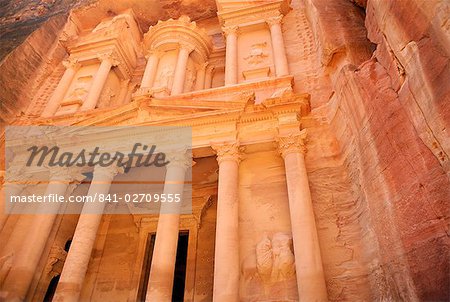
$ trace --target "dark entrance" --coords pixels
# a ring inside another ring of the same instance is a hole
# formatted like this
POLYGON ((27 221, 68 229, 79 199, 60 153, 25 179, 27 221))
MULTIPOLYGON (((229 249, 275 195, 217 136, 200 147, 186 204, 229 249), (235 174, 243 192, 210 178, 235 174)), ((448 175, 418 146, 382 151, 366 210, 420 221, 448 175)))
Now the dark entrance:
POLYGON ((179 233, 177 252, 175 268, 174 281, 173 289, 172 294, 172 302, 183 302, 184 300, 185 283, 186 275, 187 257, 188 247, 189 231, 184 231, 179 233))
MULTIPOLYGON (((183 302, 184 296, 186 273, 187 257, 189 233, 188 231, 181 231, 179 234, 175 267, 173 288, 172 293, 172 302, 183 302)), ((142 277, 139 285, 137 301, 144 302, 146 297, 147 287, 149 281, 151 265, 156 235, 157 234, 153 233, 148 235, 146 245, 145 253, 142 270, 142 277)))
POLYGON ((53 277, 50 282, 46 293, 43 301, 46 302, 51 302, 53 299, 60 277, 58 274, 57 276, 53 277))

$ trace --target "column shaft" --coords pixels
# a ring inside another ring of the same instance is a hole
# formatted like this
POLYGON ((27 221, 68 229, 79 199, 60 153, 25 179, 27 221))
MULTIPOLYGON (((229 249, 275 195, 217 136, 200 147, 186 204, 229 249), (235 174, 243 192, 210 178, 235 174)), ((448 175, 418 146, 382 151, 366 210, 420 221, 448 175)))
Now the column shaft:
POLYGON ((271 38, 272 42, 273 54, 275 65, 276 72, 276 76, 284 76, 289 74, 288 63, 285 50, 284 41, 282 33, 281 24, 281 20, 282 16, 278 16, 268 21, 270 28, 271 38))
POLYGON ((210 89, 212 86, 212 82, 214 70, 214 67, 210 66, 208 66, 206 70, 204 85, 204 89, 210 89))
POLYGON ((237 53, 238 49, 237 40, 237 28, 228 28, 224 29, 226 36, 226 58, 225 65, 226 63, 225 72, 225 86, 236 84, 238 83, 237 70, 238 72, 237 59, 237 53))
POLYGON ((109 73, 113 65, 111 58, 104 58, 101 62, 100 66, 95 75, 88 93, 81 107, 82 111, 88 110, 95 109, 105 83, 107 79, 109 73))
MULTIPOLYGON (((179 211, 181 206, 181 202, 177 204, 173 203, 165 203, 161 205, 160 215, 158 222, 156 237, 150 273, 149 281, 147 289, 146 301, 171 302, 174 277, 177 247, 179 232, 179 224, 180 216, 179 211)), ((168 165, 165 179, 164 194, 183 194, 186 167, 172 165, 168 165)))
MULTIPOLYGON (((22 247, 14 257, 12 267, 3 285, 2 292, 6 296, 8 301, 22 301, 26 299, 27 292, 35 274, 36 269, 41 257, 52 229, 59 208, 59 204, 53 204, 51 205, 42 205, 41 212, 45 212, 49 214, 38 213, 32 216, 33 220, 31 224, 31 228, 27 234, 22 247)), ((68 181, 59 181, 51 180, 46 190, 45 195, 53 194, 64 195, 68 186, 68 181)))
POLYGON ((124 80, 122 80, 120 86, 120 90, 118 99, 120 104, 125 104, 127 103, 127 99, 126 99, 129 92, 129 86, 130 80, 128 79, 124 80))
MULTIPOLYGON (((70 249, 65 261, 61 275, 53 301, 75 302, 79 300, 82 286, 88 267, 89 262, 99 226, 102 218, 102 214, 106 203, 97 201, 85 203, 77 224, 70 249)), ((94 175, 87 195, 92 197, 96 196, 105 195, 109 193, 111 182, 117 171, 113 171, 113 167, 94 169, 94 175)))
POLYGON ((300 152, 293 152, 285 155, 284 159, 285 163, 287 187, 288 188, 289 204, 293 241, 295 258, 297 281, 299 296, 301 301, 327 301, 327 292, 323 270, 320 250, 313 209, 307 174, 304 159, 304 155, 300 152))
MULTIPOLYGON (((0 234, 9 216, 9 212, 7 212, 7 203, 11 202, 10 201, 9 199, 11 195, 12 196, 20 194, 22 192, 24 188, 21 186, 17 184, 8 184, 4 185, 0 193, 1 194, 0 199, 0 200, 4 200, 0 206, 2 210, 2 211, 0 215, 0 234)), ((11 209, 13 205, 9 205, 9 209, 11 209)))
POLYGON ((219 169, 218 194, 215 251, 214 274, 213 302, 239 302, 239 273, 240 275, 239 254, 238 209, 238 189, 239 167, 238 161, 237 148, 233 148, 225 151, 225 155, 218 152, 219 169))
POLYGON ((195 89, 196 91, 201 90, 203 90, 205 86, 206 67, 206 66, 207 65, 203 64, 198 68, 196 76, 195 89))
POLYGON ((154 81, 156 77, 156 74, 159 62, 159 57, 157 53, 153 52, 149 56, 141 83, 141 88, 152 88, 153 86, 154 81))
POLYGON ((76 73, 80 65, 74 64, 68 64, 64 73, 56 88, 47 104, 44 109, 41 115, 43 117, 49 117, 54 116, 58 109, 73 80, 76 73))
POLYGON ((179 50, 176 67, 174 75, 174 79, 171 92, 171 95, 174 95, 183 93, 185 81, 186 71, 189 55, 192 50, 187 47, 183 46, 179 50))

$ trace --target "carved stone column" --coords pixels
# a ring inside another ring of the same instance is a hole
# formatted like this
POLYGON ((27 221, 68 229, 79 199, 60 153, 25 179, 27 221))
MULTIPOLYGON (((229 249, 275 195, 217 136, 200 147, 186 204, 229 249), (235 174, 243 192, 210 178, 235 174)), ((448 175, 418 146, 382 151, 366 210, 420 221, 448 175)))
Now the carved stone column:
MULTIPOLYGON (((0 214, 0 234, 9 216, 9 213, 7 213, 7 204, 10 203, 10 197, 18 195, 25 189, 25 185, 16 182, 20 180, 28 179, 28 177, 23 177, 23 172, 21 168, 16 168, 12 165, 8 169, 6 175, 8 177, 2 187, 0 199, 4 201, 0 206, 2 210, 0 214)), ((14 205, 10 205, 11 208, 14 205)))
POLYGON ((238 194, 239 172, 239 147, 237 143, 216 146, 212 146, 216 152, 219 166, 218 195, 215 252, 213 298, 214 302, 235 302, 239 301, 239 261, 238 194))
POLYGON ((212 81, 215 68, 214 66, 210 65, 208 65, 206 69, 205 80, 204 85, 204 89, 210 89, 212 86, 212 81))
POLYGON ((207 68, 208 62, 201 64, 200 65, 197 70, 196 81, 195 85, 195 89, 196 91, 201 90, 203 90, 205 86, 206 66, 207 68))
POLYGON ((327 301, 327 292, 323 270, 319 243, 315 221, 308 179, 305 166, 304 155, 306 151, 305 143, 306 135, 306 131, 304 130, 297 135, 283 136, 279 138, 279 151, 285 162, 286 177, 289 201, 289 205, 296 269, 297 281, 299 296, 302 301, 327 301))
POLYGON ((126 104, 127 98, 130 88, 129 89, 130 79, 124 79, 126 80, 122 80, 120 84, 120 90, 118 98, 118 102, 121 104, 126 104))
POLYGON ((223 29, 226 39, 226 45, 225 78, 225 86, 236 84, 238 83, 238 78, 237 74, 238 70, 237 54, 238 50, 237 37, 237 33, 238 27, 234 26, 232 27, 224 27, 223 29))
POLYGON ((95 109, 105 83, 106 83, 107 78, 110 71, 113 66, 117 66, 120 62, 111 54, 104 54, 100 56, 101 64, 94 77, 90 88, 81 108, 82 111, 88 110, 95 109))
POLYGON ((58 109, 73 80, 75 75, 79 69, 81 65, 75 60, 69 60, 63 61, 63 65, 67 68, 64 73, 56 88, 47 104, 44 109, 41 115, 43 117, 49 117, 54 116, 58 109))
MULTIPOLYGON (((102 214, 106 203, 97 201, 85 203, 79 218, 70 249, 65 262, 53 301, 78 301, 82 286, 88 266, 97 233, 102 218, 102 214)), ((105 167, 95 166, 93 177, 87 196, 93 196, 108 195, 112 180, 120 170, 117 166, 105 167)))
POLYGON ((171 94, 172 95, 183 93, 184 89, 184 85, 186 76, 186 71, 188 60, 190 54, 194 49, 190 44, 180 43, 180 49, 178 55, 176 67, 174 75, 174 79, 172 87, 171 94))
MULTIPOLYGON (((60 205, 61 204, 57 203, 47 204, 40 205, 39 212, 31 217, 33 218, 30 229, 25 238, 24 243, 18 252, 14 257, 12 267, 3 285, 2 291, 2 295, 6 296, 8 301, 21 301, 25 300, 27 292, 32 281, 37 267, 54 224, 60 205)), ((60 169, 52 168, 50 180, 44 195, 56 194, 64 195, 68 187, 70 182, 76 179, 80 180, 82 178, 77 174, 72 176, 67 169, 60 169)))
POLYGON ((276 72, 276 76, 284 76, 289 74, 288 63, 285 50, 284 41, 282 34, 281 23, 283 17, 284 16, 280 15, 275 17, 270 18, 266 21, 270 28, 271 38, 272 42, 273 54, 275 65, 276 72))
MULTIPOLYGON (((149 281, 147 289, 146 301, 168 302, 172 301, 172 294, 179 230, 180 212, 182 201, 178 203, 161 203, 160 216, 159 215, 156 237, 152 259, 149 281)), ((170 162, 167 167, 163 194, 180 194, 180 201, 183 194, 186 170, 192 165, 192 159, 185 153, 181 152, 167 155, 170 162)))
POLYGON ((159 60, 163 53, 157 50, 151 50, 146 56, 147 60, 148 59, 144 73, 141 83, 141 88, 152 88, 155 80, 159 62, 159 60))

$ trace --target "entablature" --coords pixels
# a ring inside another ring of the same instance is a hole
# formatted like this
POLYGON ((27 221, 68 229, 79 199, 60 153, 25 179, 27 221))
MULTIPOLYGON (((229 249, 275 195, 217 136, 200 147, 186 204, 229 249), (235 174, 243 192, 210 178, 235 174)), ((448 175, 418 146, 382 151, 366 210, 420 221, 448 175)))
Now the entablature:
POLYGON ((281 0, 277 1, 264 2, 260 4, 248 6, 234 6, 234 8, 227 8, 225 4, 224 4, 222 9, 219 8, 218 14, 219 20, 224 27, 230 27, 237 26, 241 28, 243 27, 250 26, 260 23, 264 23, 271 18, 276 17, 280 15, 286 15, 290 9, 288 0, 281 0))

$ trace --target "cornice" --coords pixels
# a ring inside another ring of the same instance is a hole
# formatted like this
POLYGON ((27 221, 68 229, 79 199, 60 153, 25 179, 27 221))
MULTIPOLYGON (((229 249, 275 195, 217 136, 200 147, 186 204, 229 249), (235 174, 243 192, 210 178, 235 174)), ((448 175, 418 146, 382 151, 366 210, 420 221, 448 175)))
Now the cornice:
POLYGON ((250 6, 234 10, 230 10, 220 11, 218 13, 219 20, 223 26, 237 26, 242 25, 247 23, 264 22, 268 19, 280 15, 286 15, 290 9, 288 0, 280 0, 266 3, 258 5, 250 6))

